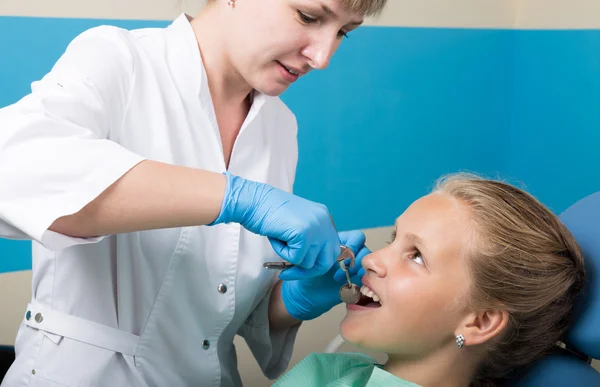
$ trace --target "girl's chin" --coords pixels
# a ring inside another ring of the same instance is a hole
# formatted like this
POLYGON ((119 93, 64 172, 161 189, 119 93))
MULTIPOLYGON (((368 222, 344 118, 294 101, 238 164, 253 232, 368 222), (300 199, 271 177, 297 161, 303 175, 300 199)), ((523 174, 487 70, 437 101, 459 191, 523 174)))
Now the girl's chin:
POLYGON ((353 346, 357 349, 363 352, 384 353, 388 351, 390 342, 379 335, 374 333, 371 325, 364 323, 364 318, 362 321, 358 320, 345 318, 340 324, 339 332, 344 342, 353 346))
POLYGON ((366 335, 362 327, 355 326, 355 325, 345 319, 340 325, 340 334, 344 342, 358 347, 365 350, 370 350, 370 348, 365 348, 365 341, 366 335))

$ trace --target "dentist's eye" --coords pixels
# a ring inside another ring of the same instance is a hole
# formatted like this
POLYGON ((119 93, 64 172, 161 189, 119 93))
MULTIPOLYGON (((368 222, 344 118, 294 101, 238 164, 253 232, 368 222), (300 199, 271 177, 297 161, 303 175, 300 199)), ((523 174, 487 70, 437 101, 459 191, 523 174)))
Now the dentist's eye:
POLYGON ((306 14, 299 10, 297 10, 298 15, 302 22, 306 23, 307 24, 311 24, 317 22, 317 19, 310 16, 306 14))
POLYGON ((411 256, 411 259, 420 265, 424 265, 425 264, 421 253, 419 250, 415 250, 415 254, 414 252, 411 256))
POLYGON ((338 33, 338 38, 345 37, 343 38, 347 38, 349 37, 347 32, 340 30, 338 33))

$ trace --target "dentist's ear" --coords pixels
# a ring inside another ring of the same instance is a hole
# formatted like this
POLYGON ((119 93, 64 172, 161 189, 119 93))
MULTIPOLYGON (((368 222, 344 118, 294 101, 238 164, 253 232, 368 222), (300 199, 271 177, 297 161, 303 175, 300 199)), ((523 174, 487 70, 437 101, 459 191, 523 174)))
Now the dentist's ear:
POLYGON ((509 318, 509 314, 507 310, 503 309, 489 309, 485 310, 469 313, 463 320, 455 332, 456 336, 462 335, 464 338, 464 345, 467 346, 482 344, 487 342, 501 334, 508 324, 509 318))

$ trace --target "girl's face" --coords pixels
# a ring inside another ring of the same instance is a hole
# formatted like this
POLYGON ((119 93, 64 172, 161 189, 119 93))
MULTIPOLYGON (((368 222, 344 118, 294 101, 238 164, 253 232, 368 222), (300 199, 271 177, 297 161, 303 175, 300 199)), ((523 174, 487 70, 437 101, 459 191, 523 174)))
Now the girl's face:
POLYGON ((388 353, 389 357, 422 358, 443 347, 456 346, 457 329, 461 321, 467 314, 464 301, 468 292, 470 281, 466 258, 468 249, 473 239, 468 209, 465 205, 442 193, 433 193, 414 202, 396 221, 394 239, 388 246, 365 257, 362 264, 367 272, 362 279, 364 285, 363 290, 379 301, 365 306, 349 305, 346 316, 339 327, 345 340, 362 348, 388 353))
POLYGON ((229 29, 232 37, 226 44, 232 66, 245 80, 251 87, 267 95, 275 96, 284 92, 294 81, 314 68, 323 69, 327 67, 332 56, 346 35, 359 26, 363 20, 363 16, 350 13, 341 7, 338 0, 236 0, 231 12, 229 29))

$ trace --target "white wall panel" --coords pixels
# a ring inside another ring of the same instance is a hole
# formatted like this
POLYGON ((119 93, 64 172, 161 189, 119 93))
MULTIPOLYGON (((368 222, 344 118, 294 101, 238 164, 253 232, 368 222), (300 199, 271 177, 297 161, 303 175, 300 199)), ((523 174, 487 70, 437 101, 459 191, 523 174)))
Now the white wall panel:
POLYGON ((518 0, 516 4, 515 15, 515 26, 519 29, 596 29, 600 28, 600 0, 518 0))
MULTIPOLYGON (((397 0, 389 0, 385 11, 377 20, 368 20, 366 24, 389 26, 459 27, 504 28, 513 27, 514 0, 397 0)), ((14 16, 62 17, 71 18, 173 20, 183 11, 192 15, 196 14, 204 4, 203 0, 113 0, 91 1, 65 0, 0 0, 0 15, 14 16)))

